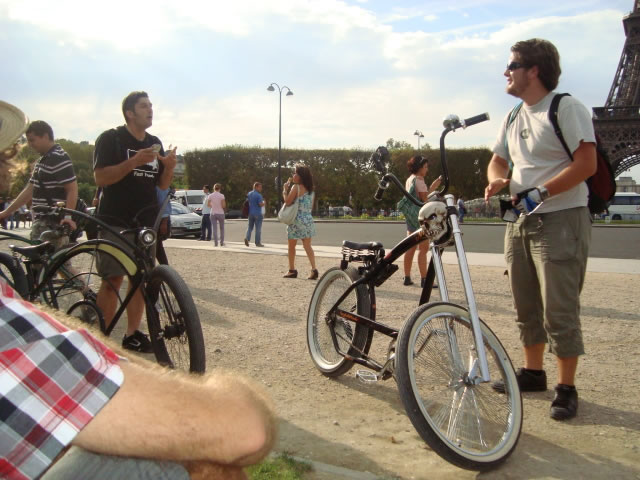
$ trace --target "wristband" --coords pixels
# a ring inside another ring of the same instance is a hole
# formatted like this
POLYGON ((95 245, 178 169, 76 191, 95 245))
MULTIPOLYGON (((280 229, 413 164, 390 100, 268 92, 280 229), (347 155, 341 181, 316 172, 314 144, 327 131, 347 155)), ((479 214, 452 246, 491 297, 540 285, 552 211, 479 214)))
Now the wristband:
POLYGON ((538 191, 540 195, 541 199, 541 201, 545 201, 550 195, 546 187, 542 186, 535 187, 538 191))
POLYGON ((66 220, 70 220, 72 219, 71 215, 65 215, 64 218, 66 220))

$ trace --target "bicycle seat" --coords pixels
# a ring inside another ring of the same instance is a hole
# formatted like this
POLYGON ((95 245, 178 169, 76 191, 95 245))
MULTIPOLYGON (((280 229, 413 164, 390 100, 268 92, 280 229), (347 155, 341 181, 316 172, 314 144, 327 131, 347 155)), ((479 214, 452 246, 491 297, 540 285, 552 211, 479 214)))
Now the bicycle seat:
POLYGON ((374 242, 360 243, 344 240, 341 246, 354 250, 370 250, 375 252, 383 249, 383 244, 380 242, 374 242))
POLYGON ((55 250, 55 246, 49 242, 44 242, 38 245, 28 246, 20 246, 10 245, 9 247, 12 251, 17 253, 31 260, 39 259, 43 254, 52 254, 55 250))

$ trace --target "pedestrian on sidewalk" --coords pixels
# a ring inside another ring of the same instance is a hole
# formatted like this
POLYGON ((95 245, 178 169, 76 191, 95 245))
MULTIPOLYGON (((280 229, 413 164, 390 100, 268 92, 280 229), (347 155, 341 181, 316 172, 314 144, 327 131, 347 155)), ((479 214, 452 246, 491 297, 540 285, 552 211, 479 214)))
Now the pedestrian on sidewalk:
MULTIPOLYGON (((428 195, 437 189, 440 185, 442 178, 440 177, 436 178, 428 188, 423 180, 428 172, 428 159, 420 155, 416 155, 411 157, 407 162, 407 167, 410 174, 405 183, 405 189, 414 196, 423 202, 426 202, 428 195)), ((418 250, 418 265, 421 278, 421 287, 424 287, 427 271, 427 264, 426 260, 429 247, 429 241, 424 241, 409 250, 404 254, 404 259, 403 263, 404 271, 403 284, 406 286, 413 285, 411 278, 411 270, 416 247, 418 250)), ((406 207, 398 207, 404 213, 406 222, 407 232, 409 236, 420 228, 418 220, 419 207, 411 202, 404 200, 398 203, 406 207)))
MULTIPOLYGON (((521 391, 546 391, 547 381, 542 361, 547 344, 557 360, 558 382, 550 411, 551 419, 562 420, 575 417, 578 407, 578 395, 574 383, 579 357, 584 351, 580 319, 580 293, 584 282, 591 235, 591 217, 588 207, 588 190, 585 180, 596 172, 595 136, 590 111, 572 96, 563 97, 558 106, 557 117, 570 157, 548 117, 561 71, 558 51, 552 43, 536 38, 514 44, 504 75, 507 79, 506 92, 522 101, 515 114, 508 113, 501 125, 488 168, 488 184, 485 190, 485 202, 508 185, 512 202, 522 213, 515 221, 507 223, 505 235, 505 254, 524 354, 524 368, 518 369, 517 378, 521 391), (524 195, 519 202, 517 194, 524 195)), ((496 382, 493 389, 504 391, 504 383, 496 382)))
POLYGON ((265 247, 261 242, 261 232, 263 217, 262 208, 265 204, 262 194, 262 184, 259 182, 255 182, 253 186, 253 190, 246 195, 249 202, 248 227, 244 241, 246 246, 248 247, 251 239, 251 234, 255 225, 255 243, 256 247, 265 247))
POLYGON ((225 197, 221 192, 221 184, 217 183, 214 186, 214 191, 208 196, 208 204, 211 209, 210 215, 213 233, 213 238, 216 246, 224 246, 224 229, 226 202, 225 197), (218 236, 218 226, 219 225, 220 233, 218 236))
POLYGON ((296 246, 299 239, 301 240, 311 266, 311 272, 308 279, 315 280, 320 276, 316 266, 314 250, 311 245, 311 238, 316 234, 315 227, 311 213, 312 211, 314 195, 313 190, 313 180, 310 168, 302 164, 296 164, 293 176, 285 183, 283 191, 283 199, 288 206, 298 201, 298 209, 296 218, 293 223, 287 226, 288 246, 288 257, 289 269, 283 278, 296 278, 298 273, 295 267, 296 246))
POLYGON ((204 197, 201 210, 202 215, 201 226, 201 235, 199 241, 211 241, 211 236, 212 232, 210 214, 211 210, 208 199, 209 195, 211 191, 209 185, 204 185, 203 187, 204 197))

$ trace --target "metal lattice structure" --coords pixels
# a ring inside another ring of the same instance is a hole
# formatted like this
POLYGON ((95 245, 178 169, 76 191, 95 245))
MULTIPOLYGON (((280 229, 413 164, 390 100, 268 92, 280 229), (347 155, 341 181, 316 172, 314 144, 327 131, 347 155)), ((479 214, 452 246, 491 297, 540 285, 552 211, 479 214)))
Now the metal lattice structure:
POLYGON ((640 0, 635 0, 633 11, 623 18, 623 23, 626 39, 618 67, 605 106, 593 108, 593 116, 595 129, 608 153, 610 162, 616 177, 631 167, 640 163, 640 0))

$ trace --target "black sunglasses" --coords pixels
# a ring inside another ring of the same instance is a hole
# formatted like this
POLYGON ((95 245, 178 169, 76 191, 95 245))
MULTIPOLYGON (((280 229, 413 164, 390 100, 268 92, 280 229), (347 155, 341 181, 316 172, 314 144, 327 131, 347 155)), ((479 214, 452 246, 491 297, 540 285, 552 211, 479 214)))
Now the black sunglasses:
POLYGON ((511 71, 513 71, 521 68, 525 68, 525 65, 519 62, 516 62, 514 61, 506 65, 506 70, 511 71))

